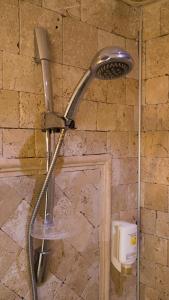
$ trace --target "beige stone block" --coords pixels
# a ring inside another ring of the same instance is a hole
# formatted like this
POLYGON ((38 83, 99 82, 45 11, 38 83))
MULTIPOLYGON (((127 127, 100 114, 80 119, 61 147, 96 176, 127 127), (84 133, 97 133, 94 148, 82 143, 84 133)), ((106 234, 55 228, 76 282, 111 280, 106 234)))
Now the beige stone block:
MULTIPOLYGON (((79 256, 77 259, 75 264, 74 264, 70 274, 66 277, 66 281, 65 282, 76 294, 80 296, 84 290, 85 287, 89 279, 90 279, 89 266, 88 264, 83 257, 79 256)), ((92 267, 91 265, 90 268, 92 267)))
POLYGON ((150 79, 147 79, 145 89, 146 87, 146 103, 151 104, 155 104, 164 103, 168 102, 168 77, 166 76, 162 76, 164 77, 158 77, 150 79))
POLYGON ((163 76, 167 74, 168 74, 169 54, 168 56, 169 50, 169 35, 165 35, 165 36, 158 37, 158 38, 147 41, 146 46, 146 79, 159 76, 163 76))
POLYGON ((68 241, 56 240, 51 243, 51 248, 52 250, 51 255, 49 258, 50 270, 54 275, 62 280, 66 279, 65 278, 71 270, 71 269, 75 262, 77 258, 78 254, 75 248, 72 247, 68 241))
POLYGON ((91 82, 91 84, 86 92, 84 96, 85 99, 93 101, 106 102, 107 102, 109 88, 108 90, 108 82, 103 80, 95 79, 91 82))
MULTIPOLYGON (((52 274, 49 274, 45 284, 41 285, 39 288, 39 295, 40 299, 44 300, 47 299, 51 300, 54 299, 61 299, 74 300, 78 300, 80 299, 77 295, 70 287, 65 284, 64 284, 57 278, 52 274)), ((25 300, 29 300, 31 298, 29 298, 25 300)))
POLYGON ((70 99, 74 90, 78 84, 78 83, 81 79, 84 73, 84 71, 83 69, 70 66, 63 65, 63 97, 70 99))
POLYGON ((0 291, 1 299, 4 300, 8 299, 9 300, 20 300, 20 297, 18 296, 13 292, 6 287, 2 284, 0 284, 0 291))
POLYGON ((149 130, 156 130, 157 128, 157 106, 155 105, 147 105, 142 107, 142 130, 146 131, 149 130))
POLYGON ((3 55, 1 51, 0 53, 0 89, 2 89, 3 82, 1 81, 3 81, 2 77, 3 73, 2 75, 3 71, 3 55))
POLYGON ((96 269, 95 272, 95 274, 91 277, 82 294, 82 297, 85 299, 90 299, 97 300, 99 297, 99 288, 98 273, 98 269, 96 269))
POLYGON ((131 210, 124 211, 120 211, 120 220, 123 221, 131 223, 136 223, 137 221, 137 210, 135 209, 129 209, 131 210))
POLYGON ((18 129, 7 129, 3 131, 3 150, 4 156, 8 158, 17 157, 31 157, 35 156, 34 136, 34 130, 18 129))
POLYGON ((132 209, 136 209, 137 207, 137 197, 138 187, 137 183, 133 183, 135 184, 129 184, 128 187, 127 203, 127 206, 128 210, 132 209))
POLYGON ((154 234, 156 229, 156 212, 154 210, 146 209, 142 208, 141 211, 141 228, 142 232, 152 234, 154 234))
POLYGON ((169 119, 168 115, 169 111, 169 105, 167 104, 160 104, 159 106, 158 104, 157 111, 157 116, 158 120, 157 127, 158 130, 169 130, 169 124, 168 126, 169 119))
POLYGON ((18 0, 6 0, 5 3, 12 5, 18 6, 18 0))
POLYGON ((110 103, 125 104, 126 102, 126 81, 123 77, 122 79, 112 80, 107 81, 107 102, 110 103))
POLYGON ((2 135, 3 131, 0 129, 0 156, 2 156, 2 148, 3 142, 2 135))
POLYGON ((112 189, 112 213, 114 213, 123 210, 127 210, 127 203, 128 185, 124 185, 120 184, 121 185, 113 186, 112 189))
MULTIPOLYGON (((63 94, 62 87, 63 89, 63 73, 62 68, 64 67, 60 64, 55 63, 51 63, 51 76, 52 86, 53 98, 53 102, 56 102, 58 97, 61 97, 63 94)), ((42 78, 41 76, 41 80, 42 82, 42 78)))
POLYGON ((24 251, 26 250, 22 250, 20 254, 21 255, 18 255, 14 263, 10 265, 10 267, 6 273, 2 280, 2 283, 11 290, 21 297, 25 298, 26 295, 29 289, 29 276, 27 264, 27 253, 24 251))
POLYGON ((122 37, 115 34, 110 33, 103 30, 100 30, 99 28, 98 33, 98 48, 99 50, 106 47, 113 47, 117 46, 122 48, 125 49, 125 39, 122 37))
POLYGON ((3 223, 7 221, 7 220, 16 208, 21 201, 23 197, 24 191, 21 193, 20 194, 21 190, 25 188, 23 185, 22 185, 18 183, 22 183, 18 180, 18 177, 14 178, 11 177, 7 178, 1 178, 0 181, 1 198, 0 201, 0 225, 1 227, 3 223), (5 204, 8 203, 8 205, 5 204))
POLYGON ((158 36, 160 36, 160 20, 161 22, 160 9, 161 3, 153 3, 149 5, 148 5, 143 8, 143 39, 146 40, 154 38, 158 36))
POLYGON ((146 300, 144 299, 151 300, 156 300, 160 299, 158 297, 158 291, 154 289, 147 286, 145 286, 145 290, 144 293, 145 293, 143 298, 140 299, 142 300, 146 300))
POLYGON ((63 60, 64 64, 75 66, 77 67, 88 68, 93 58, 97 51, 97 30, 93 27, 87 24, 78 21, 68 17, 63 19, 63 60), (77 51, 78 48, 78 53, 77 51))
POLYGON ((146 42, 143 41, 142 44, 142 77, 144 81, 146 78, 146 42))
POLYGON ((113 2, 112 25, 112 32, 115 33, 116 33, 125 37, 131 38, 135 38, 137 35, 139 23, 139 10, 136 8, 130 6, 121 1, 115 1, 113 2))
POLYGON ((21 54, 26 56, 35 57, 35 47, 34 32, 34 28, 38 26, 43 27, 47 30, 48 33, 51 57, 53 61, 62 62, 62 19, 60 15, 53 11, 42 8, 23 2, 20 7, 20 13, 21 23, 20 27, 21 31, 20 33, 21 45, 21 54))
POLYGON ((138 81, 138 42, 134 40, 127 39, 126 42, 126 49, 130 54, 132 57, 134 61, 133 69, 132 70, 127 76, 129 78, 137 79, 138 81))
POLYGON ((126 104, 131 105, 138 105, 138 80, 130 78, 127 78, 126 81, 126 104))
POLYGON ((86 154, 96 154, 107 153, 107 133, 103 132, 95 132, 97 131, 91 132, 87 131, 86 134, 86 154))
POLYGON ((167 265, 167 240, 154 236, 146 234, 144 234, 142 238, 141 247, 141 256, 149 261, 151 261, 155 263, 158 263, 162 265, 167 265))
POLYGON ((120 131, 134 131, 135 127, 134 120, 134 107, 132 106, 122 105, 118 105, 117 108, 117 117, 116 130, 118 129, 120 131))
POLYGON ((117 106, 116 104, 112 104, 100 103, 98 104, 97 121, 97 129, 100 130, 106 131, 107 130, 116 130, 117 126, 117 106))
POLYGON ((168 34, 169 32, 169 26, 168 22, 169 14, 169 5, 168 1, 162 1, 161 6, 161 11, 160 9, 161 17, 161 35, 168 34))
POLYGON ((169 292, 168 282, 169 274, 169 268, 165 266, 161 266, 160 264, 157 264, 155 269, 156 279, 156 287, 159 292, 162 291, 162 292, 165 291, 169 292))
POLYGON ((0 126, 3 127, 15 127, 13 128, 19 127, 19 97, 18 92, 12 91, 2 91, 4 90, 0 91, 0 126))
POLYGON ((150 287, 155 288, 155 264, 147 260, 143 259, 142 258, 140 265, 140 281, 141 283, 149 286, 150 287))
POLYGON ((46 142, 45 133, 40 130, 35 130, 35 149, 36 157, 46 157, 46 142))
POLYGON ((161 237, 165 238, 169 238, 169 214, 167 213, 158 211, 157 213, 156 230, 156 234, 161 237))
POLYGON ((27 93, 20 92, 20 127, 23 128, 41 128, 42 120, 42 113, 45 112, 45 104, 44 97, 43 95, 39 95, 27 93))
POLYGON ((20 247, 25 248, 27 243, 27 223, 30 217, 30 206, 24 199, 18 206, 14 212, 7 221, 3 224, 2 229, 2 230, 8 234, 20 247))
POLYGON ((136 132, 129 132, 129 157, 138 157, 138 133, 136 132))
POLYGON ((155 184, 149 183, 142 183, 142 200, 144 203, 144 207, 146 208, 163 211, 167 211, 168 209, 168 189, 166 185, 155 184))
POLYGON ((20 0, 21 4, 22 2, 26 3, 25 2, 35 5, 40 6, 42 6, 42 0, 20 0))
POLYGON ((82 102, 79 107, 77 111, 77 112, 75 120, 75 126, 80 130, 96 130, 97 111, 97 104, 96 102, 88 101, 82 101, 82 102))
POLYGON ((2 279, 10 267, 11 265, 15 260, 20 251, 20 248, 7 234, 0 230, 0 250, 1 256, 0 273, 0 277, 2 281, 2 279))
POLYGON ((13 4, 6 1, 1 0, 0 3, 1 8, 0 12, 1 24, 0 43, 0 50, 4 50, 13 53, 18 53, 19 51, 19 25, 18 10, 17 6, 11 5, 9 4, 13 4))
POLYGON ((112 1, 108 0, 108 1, 103 0, 105 1, 97 0, 99 1, 86 0, 82 0, 81 3, 81 15, 82 21, 90 24, 95 26, 96 27, 101 28, 107 31, 111 31, 112 29, 112 11, 115 5, 112 1))
POLYGON ((108 148, 110 152, 114 158, 123 157, 127 157, 129 152, 129 133, 127 132, 109 132, 108 135, 108 148))
POLYGON ((64 155, 69 156, 78 155, 82 155, 86 153, 86 136, 85 132, 81 131, 68 131, 65 137, 64 144, 64 155))
POLYGON ((142 158, 142 178, 143 178, 145 182, 156 183, 161 184, 168 185, 169 179, 169 169, 168 171, 169 165, 169 159, 167 158, 154 158, 148 157, 150 158, 142 158), (152 171, 153 169, 153 173, 152 171))
POLYGON ((41 66, 36 64, 35 63, 30 57, 23 56, 19 55, 15 55, 7 53, 4 53, 3 60, 3 88, 5 89, 12 90, 29 92, 36 93, 43 93, 42 77, 41 66))
POLYGON ((53 0, 47 1, 49 0, 43 0, 43 7, 44 7, 51 10, 55 11, 65 16, 68 15, 81 19, 80 18, 81 9, 80 0, 53 0))
POLYGON ((162 157, 168 157, 169 147, 169 136, 167 131, 163 131, 149 132, 151 131, 143 133, 142 134, 142 154, 143 156, 162 157))
POLYGON ((135 183, 137 179, 137 162, 135 158, 122 158, 120 159, 113 159, 112 162, 112 184, 115 185, 122 184, 126 184, 135 183))

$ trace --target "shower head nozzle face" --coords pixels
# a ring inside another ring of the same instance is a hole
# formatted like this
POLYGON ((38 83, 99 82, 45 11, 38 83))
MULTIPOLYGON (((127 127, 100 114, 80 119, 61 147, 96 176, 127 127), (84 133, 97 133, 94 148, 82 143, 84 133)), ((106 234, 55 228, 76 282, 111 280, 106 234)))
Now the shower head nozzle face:
POLYGON ((130 54, 127 51, 120 48, 104 48, 96 55, 93 61, 91 66, 91 70, 95 75, 95 77, 99 79, 106 80, 116 79, 120 77, 124 76, 130 72, 132 68, 134 63, 132 58, 130 54))

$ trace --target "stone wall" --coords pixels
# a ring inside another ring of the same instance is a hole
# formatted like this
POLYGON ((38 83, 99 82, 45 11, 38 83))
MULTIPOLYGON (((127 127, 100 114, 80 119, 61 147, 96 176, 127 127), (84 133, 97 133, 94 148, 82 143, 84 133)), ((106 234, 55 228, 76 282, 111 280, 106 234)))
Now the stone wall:
MULTIPOLYGON (((89 65, 92 58, 98 50, 104 47, 115 45, 125 48, 130 51, 135 60, 135 66, 132 72, 125 78, 114 81, 94 81, 86 94, 77 114, 76 123, 77 130, 68 132, 61 151, 62 156, 98 155, 108 153, 112 156, 112 218, 117 219, 135 221, 136 215, 137 148, 137 93, 138 88, 137 45, 136 41, 138 28, 139 12, 120 1, 82 0, 61 1, 57 0, 7 0, 0 2, 1 29, 0 34, 0 159, 1 168, 0 189, 1 193, 0 206, 0 296, 1 300, 12 299, 31 299, 30 293, 26 252, 26 246, 27 226, 31 211, 40 189, 44 176, 37 170, 44 165, 45 157, 45 147, 44 136, 40 129, 40 114, 44 109, 44 99, 41 66, 34 63, 34 26, 43 26, 48 30, 52 57, 51 71, 52 75, 55 111, 63 112, 75 86, 89 65), (31 168, 36 170, 32 173, 31 168)), ((89 266, 88 255, 76 256, 77 249, 68 244, 62 245, 56 242, 52 268, 50 269, 48 282, 39 290, 41 299, 85 299, 91 300, 98 299, 97 289, 94 295, 86 288, 87 272, 89 266), (64 266, 64 256, 67 252, 71 254, 71 266, 75 264, 74 268, 67 269, 65 279, 64 266), (79 270, 83 270, 85 279, 77 290, 79 270)), ((113 299, 135 299, 135 278, 131 278, 123 288, 121 282, 121 278, 117 278, 117 286, 113 282, 111 292, 113 299)), ((82 194, 86 195, 86 191, 79 187, 82 194)), ((90 194, 86 201, 91 199, 90 194)))
POLYGON ((142 149, 141 148, 142 156, 142 201, 141 228, 142 232, 141 255, 141 299, 159 299, 164 300, 169 299, 169 288, 168 283, 169 269, 168 252, 169 246, 168 242, 169 234, 168 217, 169 219, 168 209, 169 161, 168 155, 169 149, 169 103, 168 95, 169 91, 168 85, 169 63, 169 5, 168 1, 161 1, 147 6, 143 10, 143 38, 144 42, 143 86, 142 121, 142 137, 141 141, 142 149))

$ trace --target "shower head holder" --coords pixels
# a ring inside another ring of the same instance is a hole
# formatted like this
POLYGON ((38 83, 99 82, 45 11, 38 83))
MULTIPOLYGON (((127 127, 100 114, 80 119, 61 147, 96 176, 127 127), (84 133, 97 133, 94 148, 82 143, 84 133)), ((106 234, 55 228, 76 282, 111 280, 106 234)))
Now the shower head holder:
POLYGON ((44 112, 46 113, 42 113, 41 120, 41 127, 43 132, 47 131, 47 130, 55 132, 60 132, 61 130, 62 129, 67 128, 71 129, 75 129, 75 124, 74 120, 66 119, 60 114, 59 113, 51 112, 44 112))

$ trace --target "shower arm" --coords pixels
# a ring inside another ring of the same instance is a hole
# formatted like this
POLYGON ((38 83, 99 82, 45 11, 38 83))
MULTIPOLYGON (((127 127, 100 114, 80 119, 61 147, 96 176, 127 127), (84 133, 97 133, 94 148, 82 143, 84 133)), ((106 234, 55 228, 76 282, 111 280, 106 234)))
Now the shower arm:
POLYGON ((83 76, 79 82, 72 95, 67 106, 64 116, 65 123, 67 127, 71 128, 71 124, 73 120, 74 123, 74 117, 78 107, 80 103, 80 101, 84 94, 86 90, 90 84, 93 78, 93 77, 92 73, 90 69, 88 69, 83 76))

